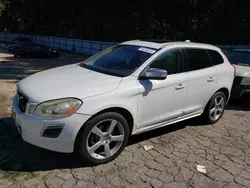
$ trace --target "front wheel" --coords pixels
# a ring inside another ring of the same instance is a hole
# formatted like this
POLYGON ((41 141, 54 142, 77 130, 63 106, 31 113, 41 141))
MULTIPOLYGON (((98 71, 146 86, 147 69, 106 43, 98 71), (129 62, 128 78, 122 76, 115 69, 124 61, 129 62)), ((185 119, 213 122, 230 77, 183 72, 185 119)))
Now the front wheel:
POLYGON ((226 103, 226 97, 224 93, 222 92, 218 92, 214 94, 208 103, 204 111, 203 116, 203 117, 206 122, 206 123, 213 124, 219 121, 219 120, 222 116, 224 112, 226 103))
POLYGON ((114 112, 108 112, 99 115, 88 121, 84 126, 83 130, 79 133, 77 141, 76 149, 80 155, 83 160, 89 163, 96 165, 106 163, 112 160, 118 156, 122 152, 128 141, 129 135, 129 131, 128 124, 126 120, 123 116, 118 113, 114 112))

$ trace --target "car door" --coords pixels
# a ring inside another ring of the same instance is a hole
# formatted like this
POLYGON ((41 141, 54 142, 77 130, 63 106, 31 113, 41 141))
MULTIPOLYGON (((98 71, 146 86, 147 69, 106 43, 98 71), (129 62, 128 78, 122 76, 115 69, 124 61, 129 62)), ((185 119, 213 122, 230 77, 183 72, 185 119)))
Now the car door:
POLYGON ((193 114, 193 115, 201 113, 204 107, 215 92, 217 75, 216 70, 214 67, 206 49, 183 49, 185 55, 184 62, 184 70, 187 72, 189 81, 188 84, 186 97, 185 104, 183 110, 183 114, 188 116, 193 114))
POLYGON ((164 80, 138 80, 139 91, 138 112, 138 128, 146 127, 177 118, 182 115, 182 108, 185 100, 186 88, 188 82, 188 78, 186 73, 181 72, 182 59, 181 50, 177 49, 173 49, 166 52, 158 56, 149 66, 149 68, 156 68, 163 69, 168 71, 168 77, 164 80))

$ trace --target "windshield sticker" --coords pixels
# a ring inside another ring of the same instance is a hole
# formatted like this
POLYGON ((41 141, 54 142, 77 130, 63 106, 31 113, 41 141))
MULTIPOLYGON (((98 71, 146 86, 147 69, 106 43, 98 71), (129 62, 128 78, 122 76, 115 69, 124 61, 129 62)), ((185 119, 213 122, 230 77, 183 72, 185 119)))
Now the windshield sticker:
POLYGON ((141 51, 152 54, 156 52, 156 51, 148 48, 142 47, 137 50, 141 51))

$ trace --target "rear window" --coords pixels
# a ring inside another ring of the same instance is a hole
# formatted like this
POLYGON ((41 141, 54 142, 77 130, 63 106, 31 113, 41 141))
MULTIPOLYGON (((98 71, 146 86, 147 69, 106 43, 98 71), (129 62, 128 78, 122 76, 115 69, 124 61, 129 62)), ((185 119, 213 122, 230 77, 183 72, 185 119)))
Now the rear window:
POLYGON ((185 71, 193 71, 209 67, 213 66, 212 65, 210 58, 206 50, 204 49, 186 49, 184 50, 185 54, 185 71))
POLYGON ((207 50, 213 63, 213 65, 218 65, 223 63, 224 61, 222 57, 217 51, 211 50, 207 50))

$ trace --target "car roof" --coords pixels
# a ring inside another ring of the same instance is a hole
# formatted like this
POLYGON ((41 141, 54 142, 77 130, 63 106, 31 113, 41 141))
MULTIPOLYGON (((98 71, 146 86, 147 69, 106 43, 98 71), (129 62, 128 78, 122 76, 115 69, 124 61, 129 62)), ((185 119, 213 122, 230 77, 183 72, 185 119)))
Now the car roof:
POLYGON ((127 41, 120 44, 127 45, 133 45, 140 46, 157 49, 163 49, 169 47, 186 47, 201 48, 217 50, 219 50, 221 49, 213 45, 207 44, 198 43, 187 41, 182 42, 172 41, 153 40, 133 40, 131 41, 127 41))

